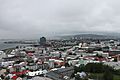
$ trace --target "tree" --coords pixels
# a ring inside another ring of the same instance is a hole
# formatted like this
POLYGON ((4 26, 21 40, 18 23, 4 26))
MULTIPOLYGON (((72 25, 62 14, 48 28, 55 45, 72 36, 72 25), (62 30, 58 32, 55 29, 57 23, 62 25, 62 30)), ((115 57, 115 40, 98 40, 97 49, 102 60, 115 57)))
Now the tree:
POLYGON ((117 58, 114 58, 114 62, 117 62, 117 58))
POLYGON ((3 75, 1 75, 1 79, 4 79, 6 77, 3 75))
POLYGON ((73 72, 71 76, 70 77, 70 78, 74 78, 75 76, 73 72))
POLYGON ((69 67, 71 66, 67 63, 65 63, 65 67, 69 67))
POLYGON ((75 80, 82 80, 78 74, 75 76, 75 80))
POLYGON ((8 75, 7 78, 6 76, 4 80, 10 80, 10 77, 8 75))
POLYGON ((97 73, 102 73, 103 71, 103 64, 101 63, 89 63, 85 66, 85 70, 86 72, 97 73))
POLYGON ((88 80, 88 78, 87 77, 81 78, 78 73, 76 76, 75 74, 75 80, 88 80))
POLYGON ((106 71, 105 72, 103 76, 103 80, 113 80, 113 74, 108 70, 106 71))

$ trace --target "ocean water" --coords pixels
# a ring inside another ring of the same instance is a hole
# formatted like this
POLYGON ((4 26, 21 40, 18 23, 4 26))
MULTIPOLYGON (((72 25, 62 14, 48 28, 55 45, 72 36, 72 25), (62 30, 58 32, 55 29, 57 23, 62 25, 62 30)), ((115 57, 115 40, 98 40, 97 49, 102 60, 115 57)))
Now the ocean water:
POLYGON ((0 40, 0 50, 8 49, 9 48, 13 48, 17 46, 24 45, 29 45, 27 44, 9 44, 3 43, 5 42, 0 40))
POLYGON ((0 50, 3 50, 8 48, 12 48, 17 46, 17 44, 6 44, 2 41, 0 41, 0 50))

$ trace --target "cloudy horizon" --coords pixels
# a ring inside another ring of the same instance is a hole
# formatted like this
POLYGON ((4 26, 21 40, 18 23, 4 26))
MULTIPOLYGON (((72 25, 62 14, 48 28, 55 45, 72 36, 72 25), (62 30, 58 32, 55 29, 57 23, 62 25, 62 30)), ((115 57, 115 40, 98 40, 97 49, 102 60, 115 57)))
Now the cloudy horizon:
POLYGON ((118 0, 0 0, 0 39, 5 38, 36 38, 40 36, 50 36, 64 34, 74 32, 98 32, 119 32, 120 28, 119 26, 120 24, 120 9, 119 11, 120 4, 119 6, 120 1, 118 0))

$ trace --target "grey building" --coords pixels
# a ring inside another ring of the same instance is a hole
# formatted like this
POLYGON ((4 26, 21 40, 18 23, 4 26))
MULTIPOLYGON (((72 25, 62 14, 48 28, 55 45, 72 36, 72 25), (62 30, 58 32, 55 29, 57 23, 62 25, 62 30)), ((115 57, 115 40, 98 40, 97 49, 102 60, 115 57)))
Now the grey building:
POLYGON ((46 38, 45 37, 41 37, 40 40, 40 45, 43 46, 46 44, 46 38))
POLYGON ((53 71, 50 72, 46 74, 46 76, 54 80, 67 80, 63 78, 66 76, 70 78, 73 72, 74 72, 74 68, 72 67, 66 67, 68 68, 63 68, 53 71))

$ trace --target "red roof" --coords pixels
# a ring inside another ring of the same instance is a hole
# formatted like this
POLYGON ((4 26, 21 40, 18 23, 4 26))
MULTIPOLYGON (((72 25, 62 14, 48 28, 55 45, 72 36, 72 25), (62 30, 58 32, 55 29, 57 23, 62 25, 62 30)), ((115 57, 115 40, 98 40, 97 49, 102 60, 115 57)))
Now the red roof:
POLYGON ((30 71, 28 70, 24 70, 21 72, 12 72, 12 74, 20 75, 25 74, 30 71))
POLYGON ((93 58, 98 61, 107 61, 107 59, 105 58, 101 58, 95 57, 87 56, 85 57, 84 58, 84 59, 89 58, 87 59, 92 59, 93 58))
POLYGON ((29 56, 33 56, 33 53, 28 53, 29 56))
POLYGON ((17 76, 13 76, 12 79, 15 80, 19 77, 17 76))

